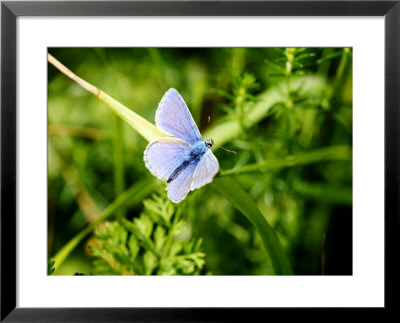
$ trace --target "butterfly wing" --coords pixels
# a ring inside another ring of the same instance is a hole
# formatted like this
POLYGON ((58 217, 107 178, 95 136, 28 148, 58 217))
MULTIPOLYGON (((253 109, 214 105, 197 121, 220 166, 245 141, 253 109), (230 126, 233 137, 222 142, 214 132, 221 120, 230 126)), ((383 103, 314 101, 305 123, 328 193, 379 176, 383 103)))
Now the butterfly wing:
POLYGON ((144 158, 145 164, 152 174, 161 179, 167 180, 174 170, 181 165, 184 161, 188 159, 192 149, 186 142, 176 138, 159 138, 148 145, 144 153, 144 158))
POLYGON ((168 134, 172 135, 192 145, 202 140, 201 135, 186 104, 176 89, 170 88, 164 95, 159 104, 156 114, 156 126, 168 134))
POLYGON ((169 182, 167 189, 169 198, 174 202, 178 203, 183 200, 189 191, 200 187, 212 181, 219 168, 218 162, 211 150, 207 150, 199 161, 193 161, 192 150, 194 145, 202 141, 200 133, 195 123, 185 102, 175 89, 170 89, 164 95, 158 107, 156 114, 156 124, 160 129, 177 138, 161 138, 154 141, 147 146, 144 155, 145 164, 152 174, 169 182))
POLYGON ((210 149, 208 149, 202 158, 197 165, 195 171, 193 180, 191 186, 191 190, 193 190, 203 186, 211 182, 214 177, 218 171, 219 165, 218 161, 210 149))
POLYGON ((167 188, 168 194, 169 199, 175 203, 178 203, 183 200, 191 189, 191 187, 194 177, 195 170, 197 165, 196 163, 192 163, 185 168, 172 182, 170 182, 167 188))

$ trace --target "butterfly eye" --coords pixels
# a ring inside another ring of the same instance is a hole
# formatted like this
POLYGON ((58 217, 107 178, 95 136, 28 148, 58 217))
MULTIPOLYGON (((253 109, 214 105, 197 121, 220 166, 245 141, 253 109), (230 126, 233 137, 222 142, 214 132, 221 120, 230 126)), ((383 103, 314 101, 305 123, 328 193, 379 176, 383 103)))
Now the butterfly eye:
POLYGON ((212 139, 210 140, 206 140, 205 143, 208 148, 211 148, 213 145, 214 144, 212 139))

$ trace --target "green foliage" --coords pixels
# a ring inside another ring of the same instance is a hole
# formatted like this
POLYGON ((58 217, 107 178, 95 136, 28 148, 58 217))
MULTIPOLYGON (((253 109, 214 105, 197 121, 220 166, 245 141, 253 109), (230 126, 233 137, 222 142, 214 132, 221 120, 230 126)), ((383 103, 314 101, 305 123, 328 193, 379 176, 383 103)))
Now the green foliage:
POLYGON ((200 274, 205 263, 205 255, 202 249, 202 239, 189 238, 187 223, 181 218, 181 210, 174 207, 170 201, 157 195, 153 195, 151 199, 147 199, 143 202, 145 207, 142 213, 131 221, 125 219, 121 221, 105 222, 97 226, 93 236, 88 245, 91 254, 95 259, 93 263, 95 273, 105 275, 196 275, 200 274))
POLYGON ((351 261, 345 261, 347 252, 351 252, 352 163, 352 50, 348 48, 180 48, 93 49, 60 48, 49 50, 59 60, 84 79, 102 90, 96 99, 53 68, 49 68, 49 210, 49 249, 57 263, 56 274, 90 273, 117 274, 187 274, 210 273, 220 275, 293 273, 298 274, 351 273, 351 261), (220 173, 213 183, 193 192, 178 206, 168 205, 163 184, 149 173, 143 162, 143 152, 149 140, 161 135, 154 125, 154 116, 159 100, 169 87, 176 87, 187 103, 205 138, 212 138, 216 144, 213 148, 220 164, 220 173), (89 241, 101 243, 94 261, 92 252, 88 253, 83 240, 95 229, 97 234, 89 241), (222 145, 239 153, 235 157, 217 148, 222 145), (146 200, 153 192, 159 192, 159 196, 146 200), (208 129, 207 118, 210 114, 212 122, 208 129))
POLYGON ((288 275, 293 273, 289 262, 285 255, 278 238, 273 231, 268 223, 255 205, 250 196, 243 191, 239 184, 229 177, 217 178, 213 181, 212 186, 229 200, 241 213, 245 215, 254 226, 254 227, 258 229, 260 235, 271 261, 275 274, 282 275, 288 275))
POLYGON ((49 259, 48 262, 48 275, 52 275, 55 271, 55 269, 54 264, 55 266, 55 261, 53 259, 49 259))

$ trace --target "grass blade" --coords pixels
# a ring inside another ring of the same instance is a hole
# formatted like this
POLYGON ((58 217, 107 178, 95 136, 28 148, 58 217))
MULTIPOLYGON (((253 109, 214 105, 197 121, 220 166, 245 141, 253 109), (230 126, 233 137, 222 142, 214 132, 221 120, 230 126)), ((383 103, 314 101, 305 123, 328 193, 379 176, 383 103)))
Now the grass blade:
POLYGON ((126 122, 134 129, 145 139, 150 142, 161 137, 169 137, 165 133, 161 132, 157 127, 145 119, 126 107, 116 100, 104 92, 99 90, 98 99, 102 101, 105 105, 112 109, 118 116, 126 122))
POLYGON ((323 148, 303 153, 287 156, 283 158, 273 159, 268 160, 262 163, 247 165, 239 168, 222 171, 220 172, 220 176, 234 175, 238 175, 255 172, 262 171, 274 170, 282 168, 308 164, 332 160, 351 160, 352 156, 352 151, 350 146, 332 146, 331 147, 323 148))
POLYGON ((104 221, 114 215, 121 207, 125 206, 128 202, 131 203, 135 202, 138 203, 153 190, 151 183, 154 179, 147 177, 142 180, 132 185, 129 189, 125 191, 114 200, 100 215, 96 220, 92 222, 76 235, 66 244, 61 248, 53 258, 55 262, 55 273, 62 264, 67 257, 84 238, 100 223, 104 221))
POLYGON ((126 122, 134 129, 144 138, 149 142, 159 138, 168 136, 159 130, 156 126, 134 112, 107 94, 86 81, 79 77, 52 56, 53 55, 48 54, 48 61, 55 67, 64 74, 73 80, 85 89, 93 94, 101 101, 107 106, 112 109, 114 113, 115 113, 126 122))
POLYGON ((270 259, 276 275, 292 275, 293 273, 289 262, 277 236, 252 200, 250 196, 243 190, 239 184, 230 177, 216 177, 211 184, 214 189, 226 197, 231 202, 233 206, 246 216, 251 223, 257 228, 270 259))

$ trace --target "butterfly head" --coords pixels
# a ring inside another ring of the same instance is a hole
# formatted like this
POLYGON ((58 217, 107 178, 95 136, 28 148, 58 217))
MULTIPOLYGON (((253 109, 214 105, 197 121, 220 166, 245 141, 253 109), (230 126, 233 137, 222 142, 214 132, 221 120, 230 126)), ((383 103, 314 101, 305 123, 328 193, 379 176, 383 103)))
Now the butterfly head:
POLYGON ((211 148, 214 144, 213 140, 211 139, 207 140, 206 139, 205 143, 208 148, 211 148))

